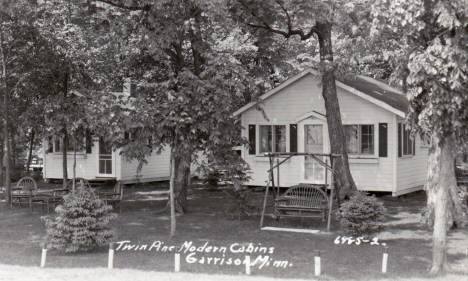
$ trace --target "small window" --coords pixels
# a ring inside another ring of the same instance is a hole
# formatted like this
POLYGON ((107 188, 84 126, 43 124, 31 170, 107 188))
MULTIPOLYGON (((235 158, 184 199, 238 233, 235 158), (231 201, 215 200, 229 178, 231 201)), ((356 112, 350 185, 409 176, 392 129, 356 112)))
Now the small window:
MULTIPOLYGON (((76 143, 76 149, 77 153, 84 153, 86 148, 86 140, 84 139, 81 141, 77 141, 75 144, 75 141, 68 138, 67 143, 67 154, 75 152, 74 151, 75 145, 76 143)), ((62 153, 63 143, 63 138, 55 138, 54 145, 54 150, 52 150, 56 153, 62 153)))
POLYGON ((345 133, 345 137, 346 145, 348 153, 352 154, 373 155, 374 153, 374 125, 344 125, 345 133))
POLYGON ((260 128, 260 153, 269 152, 286 152, 286 126, 284 125, 267 126, 261 125, 260 128))
POLYGON ((402 127, 402 155, 404 156, 413 155, 413 147, 414 149, 413 143, 414 139, 411 137, 411 133, 410 130, 407 129, 406 124, 402 124, 401 129, 402 127))

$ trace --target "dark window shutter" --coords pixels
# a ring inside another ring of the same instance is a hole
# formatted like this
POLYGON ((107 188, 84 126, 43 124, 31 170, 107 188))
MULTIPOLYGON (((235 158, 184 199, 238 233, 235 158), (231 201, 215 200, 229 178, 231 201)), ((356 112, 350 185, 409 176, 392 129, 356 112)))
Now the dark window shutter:
POLYGON ((414 138, 412 139, 413 145, 413 155, 415 155, 415 146, 416 148, 415 144, 416 142, 416 138, 414 138))
POLYGON ((53 149, 53 138, 54 137, 50 136, 48 138, 48 148, 47 152, 49 153, 53 153, 54 152, 53 149))
POLYGON ((387 123, 379 123, 379 157, 387 157, 388 155, 388 151, 387 153, 388 148, 387 141, 388 133, 387 126, 388 128, 387 123))
POLYGON ((400 123, 398 123, 398 157, 402 157, 402 124, 400 123))
POLYGON ((91 154, 92 152, 92 140, 91 133, 90 131, 86 131, 86 154, 91 154))
POLYGON ((249 154, 256 154, 256 125, 249 125, 248 127, 249 133, 248 131, 249 141, 249 154))
POLYGON ((290 124, 290 152, 298 152, 297 137, 297 124, 290 124))
POLYGON ((124 139, 129 140, 130 138, 130 133, 127 131, 125 131, 124 134, 124 139))
POLYGON ((54 150, 55 148, 54 152, 60 152, 61 150, 60 143, 60 139, 58 138, 55 139, 55 143, 54 150))

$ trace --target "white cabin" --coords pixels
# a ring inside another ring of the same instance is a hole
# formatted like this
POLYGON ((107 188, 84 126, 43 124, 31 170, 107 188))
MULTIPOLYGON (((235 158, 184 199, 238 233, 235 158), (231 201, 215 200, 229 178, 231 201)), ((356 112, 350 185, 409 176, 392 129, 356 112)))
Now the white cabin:
MULTIPOLYGON (((90 180, 96 180, 113 179, 120 180, 125 184, 140 182, 148 182, 169 180, 170 172, 170 149, 165 149, 158 155, 154 154, 146 158, 148 164, 144 165, 139 173, 137 173, 138 161, 134 160, 129 162, 124 160, 120 154, 120 150, 116 150, 108 149, 102 141, 94 143, 92 147, 87 146, 83 151, 77 151, 76 162, 76 176, 90 180)), ((43 153, 43 176, 44 180, 63 179, 63 170, 62 166, 63 160, 63 155, 58 143, 61 143, 57 141, 50 143, 47 139, 44 146, 50 148, 43 153)), ((68 178, 72 178, 73 170, 74 154, 72 150, 67 153, 68 178)))
MULTIPOLYGON (((91 144, 91 138, 86 138, 83 142, 82 151, 77 151, 76 160, 76 177, 80 177, 89 180, 100 180, 111 179, 120 180, 125 184, 144 182, 162 181, 169 180, 170 174, 170 148, 166 148, 159 154, 154 153, 146 159, 148 163, 142 166, 141 171, 136 172, 139 164, 137 160, 129 161, 125 161, 124 157, 120 155, 120 148, 114 151, 101 140, 91 144)), ((61 147, 61 140, 50 137, 43 140, 44 145, 43 156, 43 178, 47 181, 57 179, 63 179, 63 155, 61 147)), ((73 171, 74 153, 73 148, 69 145, 69 150, 67 154, 68 179, 73 177, 73 171)), ((117 97, 122 96, 129 99, 131 86, 128 82, 124 84, 123 91, 112 93, 117 97)), ((80 89, 78 90, 72 90, 71 93, 77 96, 82 96, 87 90, 80 89)))
MULTIPOLYGON (((406 128, 404 117, 408 106, 408 100, 402 93, 382 82, 368 77, 357 76, 356 80, 337 81, 337 93, 345 132, 351 172, 359 190, 389 192, 396 196, 422 189, 425 182, 427 173, 428 143, 419 137, 413 138, 406 128)), ((242 149, 242 156, 252 169, 252 178, 248 185, 264 186, 268 178, 269 158, 263 155, 267 152, 285 152, 330 153, 326 112, 322 92, 320 76, 312 69, 307 69, 261 96, 263 110, 268 119, 263 118, 263 113, 256 109, 255 103, 250 103, 236 111, 234 115, 241 118, 243 136, 249 139, 250 145, 242 149)), ((279 177, 279 186, 286 187, 302 183, 325 184, 325 169, 307 156, 294 156, 281 165, 279 175, 275 169, 275 182, 279 177)))

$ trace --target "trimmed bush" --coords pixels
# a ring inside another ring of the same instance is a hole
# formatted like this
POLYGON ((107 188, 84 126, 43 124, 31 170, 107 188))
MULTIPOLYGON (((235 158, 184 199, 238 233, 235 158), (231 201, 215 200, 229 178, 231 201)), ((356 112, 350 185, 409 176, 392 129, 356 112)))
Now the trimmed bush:
POLYGON ((115 240, 114 236, 114 232, 107 227, 107 223, 117 217, 117 214, 111 213, 112 207, 105 204, 105 202, 98 197, 92 189, 83 185, 79 185, 76 189, 63 197, 63 204, 56 207, 56 211, 59 215, 54 218, 48 216, 40 217, 45 221, 46 229, 46 234, 45 239, 48 249, 66 250, 64 252, 84 252, 107 244, 115 240))
POLYGON ((365 193, 360 192, 356 192, 351 198, 350 200, 342 204, 339 213, 337 213, 337 218, 340 222, 341 227, 345 234, 351 236, 361 236, 368 237, 383 230, 384 227, 383 222, 385 220, 385 216, 387 212, 382 202, 381 202, 374 196, 369 196, 365 193))

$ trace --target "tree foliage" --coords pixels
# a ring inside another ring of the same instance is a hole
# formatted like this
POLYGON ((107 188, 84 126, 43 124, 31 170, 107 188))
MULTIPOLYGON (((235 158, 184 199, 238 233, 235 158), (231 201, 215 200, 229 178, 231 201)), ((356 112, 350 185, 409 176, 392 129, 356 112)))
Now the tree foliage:
POLYGON ((430 272, 435 274, 441 272, 446 267, 446 232, 454 223, 460 227, 466 226, 467 214, 463 212, 458 197, 454 167, 454 161, 456 146, 466 143, 468 118, 467 76, 468 54, 467 41, 468 13, 466 1, 424 0, 402 1, 380 1, 376 2, 373 8, 373 36, 382 40, 387 40, 395 47, 394 52, 401 54, 392 79, 399 82, 399 86, 405 90, 410 101, 410 105, 407 119, 414 132, 426 139, 431 139, 431 147, 429 151, 428 179, 425 187, 428 197, 426 220, 434 230, 433 260, 430 272))

